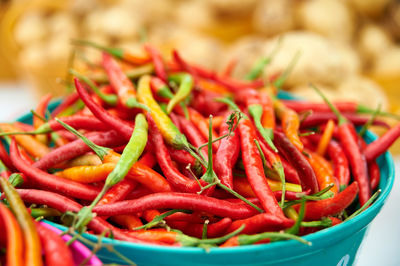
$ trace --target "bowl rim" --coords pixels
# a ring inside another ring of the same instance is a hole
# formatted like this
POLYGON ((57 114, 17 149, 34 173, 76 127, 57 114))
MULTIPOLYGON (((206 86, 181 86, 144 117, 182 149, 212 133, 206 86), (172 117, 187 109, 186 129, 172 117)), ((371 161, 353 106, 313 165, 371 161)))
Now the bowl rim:
MULTIPOLYGON (((312 243, 316 243, 315 240, 327 238, 328 239, 343 230, 349 229, 353 227, 350 231, 354 233, 368 225, 376 216, 391 192, 393 186, 395 175, 394 161, 391 155, 388 151, 377 158, 381 159, 388 171, 387 182, 385 187, 381 188, 381 193, 371 206, 355 217, 333 227, 327 228, 303 237, 303 238, 312 243), (369 215, 373 218, 368 219, 369 215)), ((222 255, 230 253, 234 250, 236 253, 247 252, 251 252, 264 251, 269 249, 290 248, 298 248, 305 245, 294 240, 283 240, 265 244, 220 248, 210 248, 206 253, 222 255)), ((106 244, 110 244, 121 247, 132 248, 139 250, 149 250, 163 252, 171 252, 177 254, 189 253, 202 254, 206 251, 202 248, 196 247, 182 247, 155 245, 147 245, 118 240, 104 237, 101 241, 106 244)), ((277 97, 292 100, 300 100, 289 93, 284 91, 280 91, 277 97)), ((377 137, 374 133, 367 131, 364 137, 367 142, 375 141, 377 137)), ((25 122, 30 120, 32 116, 29 112, 16 120, 25 122)), ((66 230, 67 227, 45 220, 45 222, 61 230, 66 230)), ((98 236, 85 233, 81 235, 89 239, 96 241, 98 236)), ((60 102, 59 100, 51 103, 48 108, 54 109, 60 102)))

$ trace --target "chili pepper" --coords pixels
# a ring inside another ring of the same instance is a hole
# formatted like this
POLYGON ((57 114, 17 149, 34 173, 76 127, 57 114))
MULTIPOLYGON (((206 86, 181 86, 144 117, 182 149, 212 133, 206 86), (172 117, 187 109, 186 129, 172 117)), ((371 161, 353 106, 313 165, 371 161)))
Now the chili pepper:
MULTIPOLYGON (((215 223, 209 224, 207 227, 207 238, 213 238, 222 236, 232 224, 232 220, 229 218, 224 218, 219 221, 215 223)), ((174 227, 182 231, 184 234, 195 237, 200 238, 202 237, 203 228, 203 224, 187 224, 186 226, 180 227, 173 226, 174 225, 179 224, 179 222, 170 222, 172 227, 174 227)), ((236 228, 237 230, 240 226, 236 228)))
POLYGON ((178 233, 173 231, 168 231, 164 229, 159 228, 155 229, 147 230, 131 231, 127 233, 139 239, 146 240, 151 240, 164 243, 167 244, 173 244, 177 242, 178 242, 178 233))
POLYGON ((249 217, 258 212, 251 207, 244 204, 235 204, 222 200, 217 199, 210 197, 194 194, 174 192, 164 192, 162 193, 154 193, 135 200, 127 200, 101 206, 97 206, 92 210, 99 215, 114 215, 135 213, 151 209, 164 209, 168 208, 173 209, 185 209, 197 211, 202 211, 223 217, 228 217, 232 219, 241 219, 249 217))
POLYGON ((232 73, 238 62, 238 59, 236 58, 232 58, 227 64, 224 68, 221 73, 221 76, 231 76, 232 73))
MULTIPOLYGON (((41 205, 46 205, 50 207, 58 210, 63 213, 68 211, 77 212, 84 207, 76 202, 70 199, 59 194, 47 191, 31 189, 17 189, 17 191, 24 202, 33 203, 41 205)), ((100 234, 106 232, 112 232, 115 239, 123 240, 132 242, 136 243, 147 244, 157 244, 153 241, 144 241, 128 235, 124 231, 113 226, 108 223, 103 219, 99 217, 93 217, 89 223, 88 228, 93 230, 95 233, 100 234)))
POLYGON ((400 123, 398 123, 386 132, 378 139, 374 141, 367 146, 364 151, 365 157, 368 162, 370 162, 374 160, 380 155, 384 153, 394 142, 400 135, 400 123))
POLYGON ((74 265, 73 257, 71 252, 68 247, 65 243, 63 239, 55 232, 43 226, 36 222, 36 229, 39 235, 41 244, 42 244, 44 255, 46 265, 51 265, 70 266, 74 265))
POLYGON ((179 191, 186 192, 196 192, 200 190, 199 184, 196 181, 188 179, 188 178, 180 173, 173 164, 171 158, 165 145, 161 134, 152 118, 151 118, 149 114, 146 116, 148 117, 150 136, 150 140, 152 141, 155 151, 156 158, 159 165, 166 178, 171 185, 179 191))
POLYGON ((380 170, 379 165, 375 162, 377 161, 373 161, 368 164, 368 171, 369 173, 371 190, 375 190, 379 185, 380 181, 380 170))
MULTIPOLYGON (((316 113, 313 113, 306 117, 301 123, 300 127, 303 128, 308 128, 318 126, 318 125, 326 123, 327 120, 331 119, 335 121, 336 122, 338 122, 338 120, 334 113, 330 112, 320 112, 316 113)), ((356 114, 350 113, 343 113, 343 116, 351 122, 356 126, 363 125, 368 121, 368 117, 363 117, 356 114)), ((389 128, 389 125, 385 122, 381 120, 377 119, 375 119, 372 124, 378 126, 389 128)))
MULTIPOLYGON (((236 191, 240 194, 246 197, 256 197, 249 182, 248 183, 247 178, 239 177, 234 177, 233 182, 233 186, 235 191, 236 191)), ((270 180, 272 179, 267 179, 268 184, 272 192, 278 191, 282 190, 282 183, 278 181, 270 180)), ((286 183, 286 189, 287 191, 298 192, 302 192, 301 188, 299 185, 290 183, 286 183)))
POLYGON ((150 76, 145 75, 140 78, 138 88, 138 100, 145 105, 151 110, 150 114, 165 140, 167 141, 167 143, 178 149, 182 149, 189 146, 185 136, 179 132, 179 131, 166 114, 162 110, 158 104, 154 99, 151 93, 150 86, 150 76))
POLYGON ((100 50, 108 53, 117 58, 136 65, 140 65, 151 61, 149 54, 145 53, 139 55, 129 52, 129 50, 125 50, 117 48, 113 48, 105 46, 86 40, 73 40, 73 43, 79 45, 89 46, 100 50))
POLYGON ((60 216, 63 214, 57 210, 52 208, 47 208, 47 207, 45 208, 30 208, 30 213, 33 218, 44 217, 51 217, 60 216))
POLYGON ((179 86, 178 90, 171 100, 169 102, 167 106, 167 113, 171 113, 172 109, 179 103, 181 102, 189 96, 193 87, 193 79, 190 74, 183 73, 180 73, 169 76, 169 80, 175 82, 179 84, 179 86))
POLYGON ((154 66, 156 75, 164 82, 166 83, 168 82, 168 78, 167 75, 161 55, 158 50, 153 47, 149 45, 145 45, 144 47, 150 56, 154 66))
MULTIPOLYGON (((182 133, 186 135, 187 138, 191 144, 198 148, 199 147, 206 142, 202 135, 191 121, 185 119, 185 118, 178 116, 180 117, 176 116, 179 122, 182 133)), ((207 151, 204 147, 202 150, 205 157, 206 155, 207 157, 207 151)))
MULTIPOLYGON (((190 119, 195 126, 196 124, 196 126, 205 139, 209 139, 209 125, 207 120, 198 112, 194 109, 189 107, 189 109, 188 107, 190 119)), ((219 142, 212 142, 213 150, 217 151, 219 144, 219 142)), ((212 138, 217 140, 218 136, 214 130, 212 130, 212 138)))
POLYGON ((214 81, 208 79, 200 78, 198 77, 196 80, 196 87, 208 92, 212 92, 220 94, 228 95, 232 93, 224 86, 214 81))
POLYGON ((77 78, 74 79, 76 88, 79 95, 86 105, 97 118, 106 124, 120 133, 124 139, 129 140, 131 136, 133 129, 130 125, 123 121, 118 118, 111 115, 104 109, 93 101, 87 91, 83 87, 77 78))
POLYGON ((0 161, 8 168, 12 170, 16 170, 15 169, 9 156, 1 140, 0 143, 0 161))
POLYGON ((261 123, 264 128, 270 128, 273 130, 275 127, 275 113, 273 105, 273 101, 271 96, 267 89, 263 88, 264 89, 259 90, 259 95, 263 109, 261 123))
POLYGON ((319 161, 316 157, 316 154, 310 151, 307 151, 307 152, 309 156, 306 156, 306 158, 313 169, 318 183, 319 189, 321 190, 331 185, 331 183, 335 185, 331 187, 330 191, 331 191, 335 194, 339 193, 338 192, 338 188, 334 177, 333 174, 329 173, 328 169, 325 168, 319 161))
POLYGON ((286 136, 290 141, 300 152, 302 151, 304 146, 303 145, 300 140, 298 132, 300 125, 299 117, 298 116, 296 112, 291 109, 287 108, 282 102, 275 97, 273 97, 273 101, 274 109, 278 118, 281 120, 281 124, 284 132, 286 136))
POLYGON ((188 165, 189 164, 193 166, 196 166, 196 159, 190 155, 187 151, 183 150, 179 150, 172 148, 174 147, 166 146, 168 150, 168 152, 172 160, 173 160, 184 165, 188 165))
POLYGON ((143 212, 143 216, 145 220, 149 223, 154 220, 157 216, 160 216, 160 212, 157 210, 147 210, 143 212))
POLYGON ((312 201, 306 202, 305 215, 304 220, 308 221, 320 220, 323 216, 324 217, 335 215, 339 213, 348 207, 353 201, 357 195, 358 191, 359 191, 357 182, 354 182, 344 190, 332 198, 325 199, 317 201, 312 201))
POLYGON ((11 159, 16 168, 28 177, 29 182, 31 182, 44 188, 59 192, 60 193, 68 195, 75 198, 88 199, 94 199, 99 191, 98 187, 91 186, 68 180, 47 173, 33 166, 28 164, 22 160, 15 141, 12 141, 10 148, 10 153, 11 159))
MULTIPOLYGON (((52 95, 50 94, 46 94, 48 95, 43 96, 39 102, 39 103, 36 108, 36 113, 43 117, 45 117, 45 115, 47 108, 48 104, 50 101, 52 97, 52 95)), ((36 130, 40 126, 45 122, 36 116, 33 116, 33 125, 36 130)), ((46 144, 47 142, 47 136, 45 135, 39 135, 35 138, 40 142, 46 144)))
POLYGON ((151 89, 154 94, 158 96, 163 98, 170 99, 174 97, 174 95, 170 89, 164 81, 157 77, 151 77, 150 84, 151 89))
MULTIPOLYGON (((240 149, 240 142, 238 134, 237 135, 238 131, 234 130, 233 133, 226 138, 222 139, 218 148, 215 155, 214 166, 215 172, 221 181, 221 183, 228 187, 228 188, 233 189, 233 175, 232 170, 238 158, 240 149)), ((224 135, 229 134, 229 125, 226 123, 222 123, 220 135, 224 135)))
MULTIPOLYGON (((292 100, 281 100, 287 107, 292 109, 299 113, 300 112, 306 111, 310 110, 314 112, 330 112, 331 110, 327 104, 323 103, 306 101, 292 100)), ((333 102, 334 106, 341 112, 348 113, 372 114, 376 111, 364 105, 361 105, 355 102, 333 102)), ((398 116, 394 114, 383 112, 379 112, 378 115, 391 117, 398 118, 398 116)))
MULTIPOLYGON (((150 74, 154 72, 154 67, 152 63, 148 63, 126 70, 124 70, 124 74, 130 79, 135 79, 140 77, 143 75, 150 74)), ((108 83, 109 81, 107 74, 103 73, 99 72, 101 73, 94 73, 90 75, 89 76, 90 79, 97 83, 108 83)))
POLYGON ((116 106, 117 105, 118 97, 114 94, 105 94, 98 88, 94 82, 87 77, 80 73, 70 68, 69 73, 78 78, 87 84, 95 93, 98 97, 108 105, 112 106, 116 106))
MULTIPOLYGON (((21 146, 31 155, 37 158, 41 158, 42 157, 50 152, 50 150, 47 146, 42 143, 38 141, 33 137, 32 136, 20 135, 13 136, 20 146, 21 146)), ((1 124, 0 129, 6 132, 18 132, 19 128, 9 124, 1 124)))
POLYGON ((125 228, 129 230, 134 230, 135 228, 143 225, 141 221, 137 216, 133 215, 119 215, 115 216, 112 216, 111 219, 112 221, 125 228))
POLYGON ((75 92, 73 92, 73 93, 65 97, 65 99, 51 112, 51 116, 54 117, 58 116, 59 114, 67 108, 72 105, 78 100, 79 100, 79 95, 75 92))
MULTIPOLYGON (((82 140, 78 139, 63 146, 57 148, 53 150, 49 153, 33 164, 34 167, 41 169, 47 169, 64 161, 66 161, 86 153, 90 151, 90 147, 88 147, 82 140)), ((108 131, 104 132, 98 132, 88 135, 88 139, 98 145, 107 146, 117 146, 121 145, 125 142, 116 131, 108 131)))
POLYGON ((119 201, 125 199, 137 186, 137 182, 134 181, 129 179, 125 179, 120 182, 107 191, 107 192, 98 203, 98 205, 103 205, 119 201))
POLYGON ((43 265, 41 257, 41 246, 38 234, 36 230, 35 225, 21 198, 20 197, 17 192, 8 181, 4 178, 0 177, 0 185, 17 220, 20 226, 22 231, 22 235, 24 243, 24 257, 25 265, 43 265))
POLYGON ((291 227, 294 223, 294 221, 289 219, 281 219, 273 215, 266 213, 261 213, 263 214, 258 214, 246 219, 238 220, 234 221, 226 232, 232 232, 239 228, 240 226, 245 225, 245 226, 242 232, 244 234, 254 234, 267 231, 279 231, 291 227))
POLYGON ((275 131, 274 136, 275 136, 274 140, 279 150, 293 167, 297 170, 301 183, 303 190, 311 189, 311 193, 314 193, 318 191, 318 185, 315 174, 311 166, 300 152, 289 140, 285 135, 280 132, 275 131))
POLYGON ((348 160, 342 148, 337 142, 332 140, 329 144, 328 147, 328 152, 334 166, 334 174, 338 179, 339 183, 342 187, 342 185, 348 186, 350 179, 350 172, 349 167, 348 160))
POLYGON ((327 123, 322 136, 318 144, 316 152, 320 155, 323 156, 332 137, 333 132, 335 127, 334 121, 330 119, 327 123))
POLYGON ((134 165, 142 153, 146 145, 147 141, 147 131, 148 125, 146 120, 143 114, 138 114, 135 119, 135 128, 132 133, 131 137, 115 167, 109 175, 108 175, 103 188, 97 196, 93 201, 89 207, 84 207, 78 214, 79 219, 76 225, 76 228, 83 226, 88 222, 87 219, 91 214, 91 210, 101 199, 107 191, 114 185, 123 180, 128 173, 130 168, 134 165))
POLYGON ((296 184, 301 184, 300 178, 297 172, 284 158, 280 156, 281 161, 284 169, 285 178, 287 181, 288 182, 296 184))
POLYGON ((345 118, 329 101, 316 87, 313 87, 316 91, 324 100, 330 107, 337 117, 338 119, 338 133, 340 142, 345 153, 350 163, 352 173, 355 181, 357 181, 359 188, 359 197, 360 205, 364 205, 371 196, 371 190, 369 182, 367 165, 364 153, 362 153, 356 139, 353 138, 354 125, 345 118))
POLYGON ((267 182, 264 174, 263 165, 258 151, 253 139, 257 138, 255 130, 252 125, 250 120, 244 118, 239 124, 238 128, 240 136, 241 150, 247 177, 250 184, 253 190, 257 196, 260 200, 264 210, 268 213, 272 214, 281 218, 284 218, 284 215, 267 182))
POLYGON ((124 73, 116 61, 107 53, 103 53, 103 57, 102 64, 108 75, 110 82, 112 86, 116 91, 119 99, 123 106, 130 108, 146 108, 137 102, 136 97, 136 92, 133 84, 124 73))
MULTIPOLYGON (((165 221, 183 221, 191 223, 204 223, 204 220, 201 213, 192 213, 176 212, 164 218, 165 221)), ((206 218, 209 220, 209 217, 206 218)))
POLYGON ((6 257, 6 265, 11 265, 20 266, 24 265, 23 259, 24 241, 20 226, 12 213, 4 204, 0 203, 0 224, 3 231, 2 235, 5 237, 7 250, 6 257))

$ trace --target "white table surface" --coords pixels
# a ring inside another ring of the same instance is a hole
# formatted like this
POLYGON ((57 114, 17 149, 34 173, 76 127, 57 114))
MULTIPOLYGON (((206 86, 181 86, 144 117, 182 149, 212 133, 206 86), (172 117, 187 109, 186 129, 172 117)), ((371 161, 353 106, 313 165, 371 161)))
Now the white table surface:
MULTIPOLYGON (((380 265, 391 266, 400 265, 400 209, 398 205, 400 204, 400 181, 397 177, 395 181, 392 192, 382 210, 372 223, 369 229, 368 234, 362 245, 358 255, 357 266, 380 265)), ((10 121, 25 113, 34 107, 36 103, 26 84, 0 83, 0 122, 10 121)), ((395 163, 396 173, 400 173, 400 157, 395 157, 395 163)))

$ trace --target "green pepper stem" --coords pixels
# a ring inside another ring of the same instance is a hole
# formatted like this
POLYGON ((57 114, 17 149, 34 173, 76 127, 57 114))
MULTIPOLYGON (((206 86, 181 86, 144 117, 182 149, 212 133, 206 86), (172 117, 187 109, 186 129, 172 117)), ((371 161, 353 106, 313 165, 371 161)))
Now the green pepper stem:
POLYGON ((322 220, 318 221, 301 222, 301 226, 304 227, 331 227, 332 225, 332 220, 331 220, 328 218, 323 218, 322 220))
POLYGON ((109 153, 111 149, 104 147, 98 145, 94 143, 87 138, 75 129, 67 124, 63 122, 57 118, 54 119, 59 123, 67 130, 75 135, 79 138, 96 153, 99 158, 103 161, 105 156, 109 153))
MULTIPOLYGON (((369 107, 361 105, 357 105, 356 112, 358 113, 369 114, 373 114, 377 111, 369 108, 369 107)), ((379 116, 383 116, 390 117, 396 119, 400 119, 400 116, 398 115, 387 112, 383 112, 380 110, 377 115, 379 116)))
POLYGON ((181 234, 177 235, 177 239, 182 245, 183 246, 189 246, 210 245, 216 245, 222 243, 226 241, 232 237, 237 235, 238 234, 244 229, 245 225, 243 225, 236 230, 224 236, 216 238, 206 239, 200 239, 181 234))
POLYGON ((112 55, 120 59, 122 59, 124 53, 122 49, 108 47, 86 40, 73 39, 72 42, 73 44, 78 45, 89 46, 103 51, 107 52, 112 55))
POLYGON ((262 126, 261 121, 262 114, 263 110, 262 106, 258 104, 254 104, 249 106, 248 105, 248 110, 251 116, 253 117, 254 123, 257 129, 263 138, 271 148, 273 151, 277 153, 278 151, 272 141, 273 137, 273 133, 272 129, 266 129, 262 126))
POLYGON ((105 94, 96 86, 94 82, 87 77, 73 69, 70 69, 69 72, 70 73, 81 80, 85 82, 104 102, 111 106, 116 106, 118 99, 117 95, 113 94, 105 94))
POLYGON ((303 197, 300 201, 300 208, 299 212, 298 217, 294 225, 290 228, 286 230, 286 233, 293 234, 298 234, 299 230, 300 230, 301 222, 303 221, 305 214, 305 205, 306 199, 303 197))

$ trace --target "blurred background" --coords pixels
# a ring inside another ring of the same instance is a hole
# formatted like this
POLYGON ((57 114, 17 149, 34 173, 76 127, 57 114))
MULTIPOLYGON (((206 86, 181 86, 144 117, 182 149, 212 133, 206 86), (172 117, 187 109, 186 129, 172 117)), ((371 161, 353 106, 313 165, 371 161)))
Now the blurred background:
MULTIPOLYGON (((308 86, 309 82, 316 84, 332 99, 348 99, 357 101, 372 108, 382 104, 383 109, 400 114, 400 1, 390 0, 166 0, 143 1, 139 0, 0 0, 0 120, 5 121, 31 109, 40 97, 50 91, 55 97, 66 93, 65 79, 72 52, 81 61, 96 62, 100 54, 92 48, 82 52, 76 52, 76 46, 71 45, 71 39, 81 39, 90 40, 98 43, 140 52, 142 42, 149 42, 158 47, 167 59, 174 47, 189 61, 220 71, 231 61, 237 62, 232 75, 241 79, 259 58, 270 54, 280 37, 282 42, 273 62, 264 69, 265 77, 281 72, 286 68, 297 52, 301 53, 299 59, 283 88, 299 96, 314 100, 320 100, 308 86)), ((365 259, 366 254, 361 260, 373 262, 373 257, 365 259)), ((400 229, 395 234, 397 241, 400 237, 400 229)), ((389 263, 384 265, 397 265, 389 263)))

